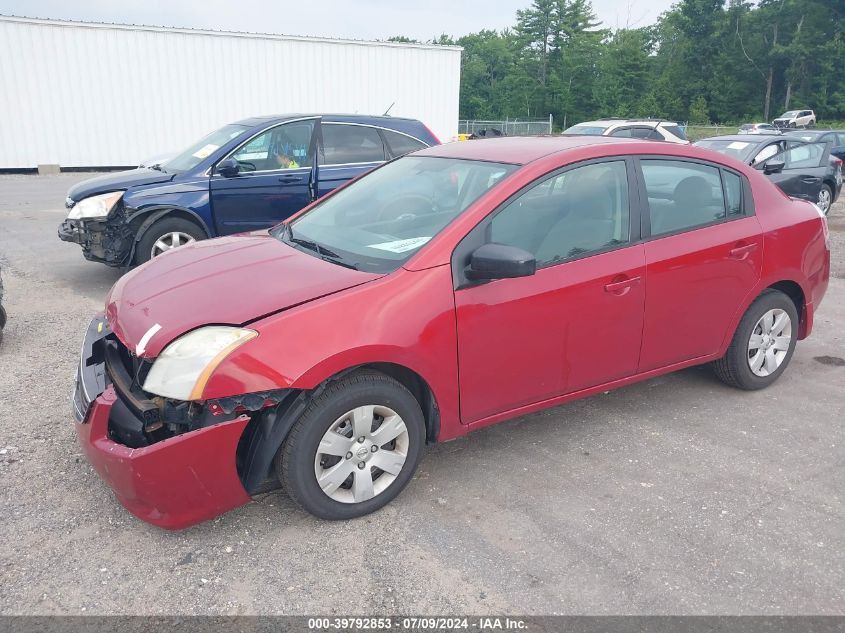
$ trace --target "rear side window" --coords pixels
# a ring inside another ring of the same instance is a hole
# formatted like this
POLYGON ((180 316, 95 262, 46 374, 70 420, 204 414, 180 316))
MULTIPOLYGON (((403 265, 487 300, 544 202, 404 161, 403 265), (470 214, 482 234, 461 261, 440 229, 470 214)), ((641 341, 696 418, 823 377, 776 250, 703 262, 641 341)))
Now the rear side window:
POLYGON ((706 225, 725 218, 725 204, 719 168, 695 163, 677 161, 644 159, 641 164, 648 200, 651 234, 657 236, 683 231, 706 225))
POLYGON ((609 135, 615 137, 636 138, 643 139, 647 138, 654 139, 662 139, 662 136, 651 128, 645 127, 631 127, 627 128, 623 128, 616 130, 609 135))
POLYGON ((727 208, 728 216, 738 216, 743 215, 742 192, 742 180, 740 176, 731 172, 722 171, 725 187, 725 193, 727 201, 727 208))
POLYGON ((333 124, 324 123, 322 127, 324 164, 329 165, 385 161, 384 145, 376 128, 357 125, 333 124))
POLYGON ((398 157, 428 146, 426 144, 408 136, 391 130, 382 129, 389 151, 392 157, 398 157))

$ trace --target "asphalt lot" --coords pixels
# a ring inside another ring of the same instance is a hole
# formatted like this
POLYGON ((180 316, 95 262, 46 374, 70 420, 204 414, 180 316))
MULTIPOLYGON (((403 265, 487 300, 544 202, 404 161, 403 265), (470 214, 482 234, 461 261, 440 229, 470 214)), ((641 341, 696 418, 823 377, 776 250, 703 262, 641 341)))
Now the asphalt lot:
POLYGON ((648 614, 845 614, 845 365, 845 204, 838 203, 831 214, 834 248, 833 278, 810 339, 800 343, 788 372, 769 390, 747 394, 721 385, 706 368, 695 368, 502 424, 429 449, 415 478, 399 498, 378 514, 346 523, 321 522, 300 511, 280 490, 215 520, 181 532, 165 532, 134 519, 118 503, 82 457, 76 443, 68 399, 83 329, 119 273, 83 260, 79 247, 56 239, 66 189, 86 175, 0 176, 0 253, 10 319, 0 353, 0 614, 377 614, 381 613, 648 614))

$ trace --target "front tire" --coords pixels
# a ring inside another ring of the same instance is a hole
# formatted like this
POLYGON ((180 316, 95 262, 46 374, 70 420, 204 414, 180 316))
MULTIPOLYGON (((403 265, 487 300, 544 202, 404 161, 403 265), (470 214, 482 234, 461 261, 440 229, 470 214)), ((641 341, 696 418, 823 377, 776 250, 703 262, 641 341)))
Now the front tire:
POLYGON ((134 258, 134 264, 140 265, 169 250, 206 237, 202 229, 192 222, 181 217, 164 217, 151 225, 138 242, 134 258))
POLYGON ((795 304, 786 294, 773 289, 767 289, 749 307, 739 324, 725 356, 713 363, 717 377, 728 385, 745 390, 757 390, 767 387, 777 380, 787 367, 793 354, 797 338, 799 319, 795 304))
POLYGON ((331 384, 313 401, 293 427, 286 441, 277 454, 275 461, 277 475, 292 499, 305 510, 320 518, 334 520, 355 518, 378 510, 396 497, 411 479, 421 458, 425 441, 425 422, 419 403, 405 387, 386 375, 372 371, 361 371, 331 384))

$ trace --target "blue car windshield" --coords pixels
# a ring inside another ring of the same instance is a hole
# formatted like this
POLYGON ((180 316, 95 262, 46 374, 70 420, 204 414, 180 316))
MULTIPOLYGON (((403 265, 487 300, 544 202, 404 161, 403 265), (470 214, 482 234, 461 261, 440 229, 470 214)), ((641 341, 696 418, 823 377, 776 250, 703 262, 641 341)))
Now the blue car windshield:
POLYGON ((282 224, 272 230, 273 235, 289 245, 337 264, 369 272, 390 272, 398 268, 471 204, 519 166, 513 164, 410 155, 391 162, 352 183, 288 224, 282 224))
POLYGON ((237 124, 229 124, 207 135, 173 158, 165 162, 162 166, 167 173, 181 173, 192 169, 202 161, 222 146, 251 128, 237 124))

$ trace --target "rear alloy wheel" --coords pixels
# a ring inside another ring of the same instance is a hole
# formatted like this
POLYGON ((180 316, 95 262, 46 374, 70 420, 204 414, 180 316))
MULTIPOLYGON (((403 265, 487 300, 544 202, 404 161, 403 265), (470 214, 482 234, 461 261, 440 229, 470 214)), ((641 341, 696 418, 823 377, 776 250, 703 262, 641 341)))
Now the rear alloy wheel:
POLYGON ((769 386, 782 374, 791 359, 796 343, 796 336, 799 317, 792 299, 780 291, 771 289, 763 292, 750 306, 740 322, 725 356, 714 363, 716 374, 726 384, 746 390, 755 390, 769 386))
POLYGON ((179 217, 166 217, 157 221, 146 231, 136 247, 135 256, 135 264, 141 264, 170 250, 204 238, 205 234, 197 225, 190 221, 179 217))
POLYGON ((824 214, 827 215, 830 209, 832 202, 832 191, 829 185, 823 184, 819 192, 818 197, 817 204, 824 214))
POLYGON ((276 455, 276 472, 281 482, 292 498, 307 511, 321 518, 334 520, 358 517, 381 508, 398 495, 413 475, 420 460, 425 439, 425 422, 418 402, 404 386, 386 375, 377 372, 363 371, 333 383, 314 400, 293 427, 286 441, 276 455))

